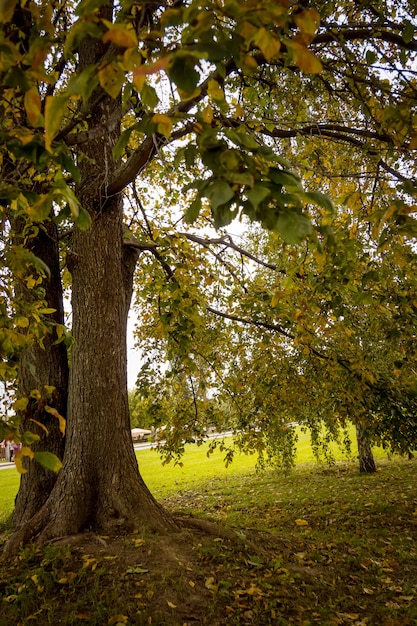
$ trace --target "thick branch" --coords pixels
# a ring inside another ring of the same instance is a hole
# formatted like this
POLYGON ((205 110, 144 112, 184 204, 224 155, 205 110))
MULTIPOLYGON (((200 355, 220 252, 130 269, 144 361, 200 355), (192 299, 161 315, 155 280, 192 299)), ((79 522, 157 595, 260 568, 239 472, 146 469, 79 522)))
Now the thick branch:
POLYGON ((371 25, 369 27, 357 28, 341 28, 335 25, 334 30, 327 31, 319 34, 315 37, 311 45, 327 43, 343 43, 347 41, 363 41, 380 40, 389 43, 394 44, 399 47, 408 50, 417 51, 417 41, 413 40, 409 42, 405 42, 401 35, 396 34, 390 31, 371 25))

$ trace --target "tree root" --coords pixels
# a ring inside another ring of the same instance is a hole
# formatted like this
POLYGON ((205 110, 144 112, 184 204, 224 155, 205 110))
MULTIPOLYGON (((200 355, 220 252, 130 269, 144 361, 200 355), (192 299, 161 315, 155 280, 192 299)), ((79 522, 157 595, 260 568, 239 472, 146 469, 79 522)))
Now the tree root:
POLYGON ((223 539, 229 541, 234 544, 239 544, 247 548, 249 547, 253 550, 257 550, 257 546, 249 539, 245 536, 243 536, 238 532, 214 522, 208 520, 196 518, 189 516, 191 517, 181 517, 177 518, 180 525, 184 528, 198 529, 208 535, 223 539))

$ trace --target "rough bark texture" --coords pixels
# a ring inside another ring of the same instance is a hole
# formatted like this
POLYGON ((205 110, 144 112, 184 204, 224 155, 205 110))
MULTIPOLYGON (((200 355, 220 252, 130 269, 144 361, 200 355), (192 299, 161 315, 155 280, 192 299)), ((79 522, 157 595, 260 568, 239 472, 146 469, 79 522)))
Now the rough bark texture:
MULTIPOLYGON (((60 431, 58 419, 44 410, 45 403, 54 408, 65 418, 66 412, 68 385, 68 362, 66 346, 63 342, 56 344, 57 334, 53 332, 45 337, 43 348, 36 344, 24 353, 20 363, 19 380, 19 393, 23 396, 28 396, 32 390, 37 390, 43 395, 41 400, 31 400, 23 416, 22 429, 39 435, 40 441, 33 444, 31 449, 51 452, 62 460, 64 452, 64 437, 60 431), (44 385, 56 387, 51 398, 45 392, 44 385), (44 428, 37 425, 42 424, 44 428)), ((43 283, 47 305, 56 311, 48 317, 58 324, 64 324, 63 297, 59 261, 59 255, 56 224, 51 221, 45 223, 37 236, 31 243, 31 251, 49 267, 50 277, 45 279, 43 283)), ((56 474, 36 462, 24 463, 28 473, 22 475, 13 515, 13 526, 17 528, 29 520, 32 516, 46 501, 55 483, 56 474)))
POLYGON ((361 424, 356 424, 356 434, 357 438, 358 452, 360 472, 365 473, 372 473, 376 472, 376 466, 369 441, 363 428, 361 424))
MULTIPOLYGON (((36 535, 40 541, 77 533, 88 527, 107 530, 117 524, 132 529, 144 525, 153 530, 162 531, 177 529, 176 523, 155 500, 140 476, 131 438, 128 404, 126 330, 137 253, 123 243, 123 207, 121 194, 107 197, 107 183, 118 164, 113 161, 112 149, 118 137, 118 127, 107 122, 118 117, 119 103, 97 88, 91 98, 92 105, 88 119, 90 128, 107 128, 107 132, 83 145, 84 154, 79 156, 81 178, 77 192, 78 198, 91 217, 93 225, 84 233, 75 228, 69 266, 72 276, 72 310, 74 346, 72 350, 69 382, 66 439, 63 466, 47 500, 29 521, 19 527, 7 544, 4 553, 9 555, 18 545, 36 535)), ((102 42, 86 38, 80 48, 80 69, 106 54, 102 42)), ((106 7, 101 10, 102 17, 112 18, 106 7)))

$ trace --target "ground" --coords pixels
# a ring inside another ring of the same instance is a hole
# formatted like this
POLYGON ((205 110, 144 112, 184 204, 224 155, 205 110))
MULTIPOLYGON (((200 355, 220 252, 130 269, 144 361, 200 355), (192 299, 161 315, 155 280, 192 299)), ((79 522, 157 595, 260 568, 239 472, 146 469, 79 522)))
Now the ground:
POLYGON ((64 625, 109 626, 120 624, 170 626, 267 624, 386 626, 417 625, 417 498, 414 462, 386 465, 373 477, 360 477, 356 468, 339 466, 329 470, 299 471, 287 478, 272 472, 239 477, 239 485, 212 480, 205 490, 183 492, 165 499, 164 504, 185 524, 181 532, 159 536, 141 532, 104 536, 90 532, 67 538, 45 547, 27 546, 14 560, 4 565, 0 578, 0 626, 60 624, 64 625))

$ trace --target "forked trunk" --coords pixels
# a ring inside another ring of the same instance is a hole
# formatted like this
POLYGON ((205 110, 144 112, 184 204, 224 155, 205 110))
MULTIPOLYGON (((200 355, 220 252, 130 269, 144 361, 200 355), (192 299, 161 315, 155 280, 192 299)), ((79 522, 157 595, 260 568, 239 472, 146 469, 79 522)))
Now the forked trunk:
POLYGON ((356 434, 357 438, 358 452, 360 472, 365 473, 372 473, 376 472, 376 466, 369 441, 366 435, 366 433, 361 424, 357 423, 356 426, 356 434))
POLYGON ((71 360, 68 407, 68 420, 63 467, 59 473, 53 489, 45 505, 21 528, 11 537, 7 551, 36 534, 41 541, 76 533, 88 527, 106 531, 119 524, 131 530, 143 526, 159 531, 177 528, 175 522, 153 497, 140 476, 131 438, 126 379, 126 328, 131 289, 127 288, 133 279, 134 252, 123 252, 123 245, 120 198, 113 198, 104 211, 95 213, 91 228, 84 233, 77 231, 74 236, 73 299, 73 331, 74 343, 71 360))
MULTIPOLYGON (((123 245, 122 208, 122 195, 106 197, 106 185, 116 166, 112 152, 120 130, 115 122, 121 115, 119 102, 108 96, 99 87, 92 95, 88 124, 93 131, 91 140, 83 145, 83 155, 79 155, 80 180, 77 195, 84 208, 89 212, 92 222, 91 227, 84 232, 74 229, 72 250, 67 259, 72 276, 72 311, 74 344, 71 353, 67 413, 67 428, 63 466, 45 504, 12 535, 5 547, 4 554, 11 554, 19 543, 37 535, 40 541, 76 533, 88 527, 106 531, 117 524, 132 529, 142 526, 159 531, 177 529, 174 520, 155 500, 140 476, 131 438, 128 404, 126 339, 127 317, 131 296, 136 253, 123 245)), ((104 44, 86 37, 80 45, 80 68, 97 61, 105 52, 104 44)), ((101 16, 111 20, 111 5, 100 8, 101 16)))

